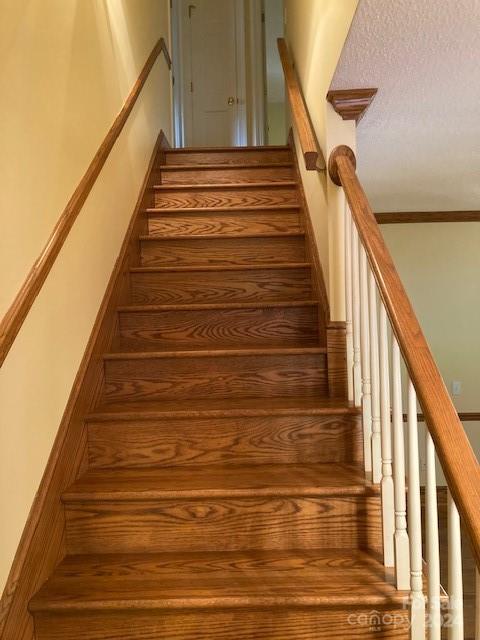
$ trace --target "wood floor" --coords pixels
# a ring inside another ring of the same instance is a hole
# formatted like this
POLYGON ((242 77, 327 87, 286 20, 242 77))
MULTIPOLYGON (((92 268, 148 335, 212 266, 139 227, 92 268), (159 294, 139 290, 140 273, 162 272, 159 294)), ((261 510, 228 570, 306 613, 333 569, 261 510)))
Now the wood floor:
POLYGON ((129 271, 129 302, 118 308, 116 333, 101 361, 104 374, 102 398, 85 418, 88 436, 86 469, 63 494, 66 556, 30 603, 38 640, 230 640, 306 640, 322 638, 407 638, 408 612, 404 606, 405 593, 395 590, 391 570, 383 569, 379 490, 363 474, 363 446, 360 413, 331 391, 340 371, 329 369, 326 311, 319 286, 321 275, 311 249, 310 226, 291 150, 287 147, 220 150, 162 150, 153 169, 155 182, 137 241, 138 261, 129 271))

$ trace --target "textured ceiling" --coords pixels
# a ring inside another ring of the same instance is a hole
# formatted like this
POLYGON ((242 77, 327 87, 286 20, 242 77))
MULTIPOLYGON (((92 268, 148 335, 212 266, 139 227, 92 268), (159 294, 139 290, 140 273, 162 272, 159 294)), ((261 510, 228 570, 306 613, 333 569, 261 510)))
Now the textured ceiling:
POLYGON ((371 107, 357 128, 359 173, 375 211, 480 209, 480 0, 361 0, 332 83, 334 89, 378 87, 379 91, 371 107))

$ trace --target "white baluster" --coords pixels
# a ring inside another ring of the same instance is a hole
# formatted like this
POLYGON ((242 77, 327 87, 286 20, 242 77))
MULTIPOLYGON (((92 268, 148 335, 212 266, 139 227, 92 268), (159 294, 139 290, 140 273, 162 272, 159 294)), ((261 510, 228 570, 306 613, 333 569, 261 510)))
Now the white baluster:
POLYGON ((377 302, 377 285, 372 270, 368 267, 369 275, 369 326, 371 370, 371 410, 372 428, 371 449, 372 461, 372 481, 375 483, 380 483, 382 475, 381 434, 380 411, 380 384, 379 361, 378 309, 377 302))
POLYGON ((460 519, 456 505, 449 491, 448 492, 448 578, 449 610, 450 616, 448 628, 448 640, 464 640, 463 594, 462 560, 460 519))
POLYGON ((388 338, 387 315, 383 302, 381 300, 380 305, 380 389, 381 437, 382 471, 381 487, 382 509, 383 541, 384 563, 386 567, 394 567, 394 533, 395 529, 394 510, 394 489, 392 465, 392 457, 390 399, 390 377, 388 347, 388 338))
POLYGON ((352 296, 352 224, 351 213, 347 204, 345 201, 344 231, 345 245, 345 300, 346 322, 346 351, 347 369, 348 391, 348 400, 353 403, 354 395, 353 368, 354 357, 353 348, 352 305, 353 303, 352 296))
POLYGON ((397 588, 401 590, 408 590, 410 586, 409 538, 407 531, 406 508, 405 471, 405 460, 402 403, 402 389, 400 359, 400 351, 396 338, 392 335, 392 407, 393 429, 393 464, 394 480, 395 526, 394 542, 396 575, 397 588))
POLYGON ((353 368, 354 394, 354 403, 356 407, 361 407, 361 364, 360 341, 360 307, 359 262, 359 241, 358 232, 352 219, 351 221, 351 236, 352 240, 351 244, 352 250, 352 316, 353 342, 354 355, 353 368))
POLYGON ((428 576, 428 611, 429 625, 428 634, 429 640, 440 640, 441 636, 440 569, 439 537, 438 520, 436 474, 435 464, 436 460, 434 443, 427 427, 426 432, 426 485, 425 494, 426 526, 426 556, 428 576))
POLYGON ((371 416, 372 412, 371 401, 371 374, 370 361, 369 328, 368 269, 366 254, 364 248, 360 245, 359 253, 360 263, 360 337, 361 359, 362 385, 362 408, 364 443, 364 451, 365 469, 368 473, 372 471, 371 439, 372 435, 372 421, 371 416))
POLYGON ((410 637, 414 640, 425 640, 425 600, 423 592, 423 575, 421 513, 418 433, 417 412, 417 403, 416 392, 410 379, 408 389, 408 523, 410 546, 410 577, 411 599, 411 628, 410 637))

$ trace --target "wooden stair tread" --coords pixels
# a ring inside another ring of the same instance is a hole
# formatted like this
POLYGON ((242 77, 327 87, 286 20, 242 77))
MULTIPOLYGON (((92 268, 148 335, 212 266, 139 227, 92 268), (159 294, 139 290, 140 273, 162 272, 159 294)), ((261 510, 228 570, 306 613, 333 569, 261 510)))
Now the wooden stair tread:
POLYGON ((229 465, 206 465, 202 467, 161 467, 126 469, 90 469, 63 494, 63 501, 72 502, 121 500, 126 501, 138 500, 145 501, 162 499, 293 496, 362 496, 379 494, 379 487, 366 479, 363 469, 359 465, 340 463, 325 464, 309 464, 229 465))
POLYGON ((107 360, 171 358, 182 357, 186 358, 191 357, 233 357, 273 355, 277 356, 326 354, 327 350, 326 347, 318 346, 311 346, 285 347, 287 348, 269 346, 264 348, 253 348, 249 347, 241 348, 227 348, 223 349, 208 347, 194 350, 182 349, 173 351, 161 350, 114 352, 104 354, 102 359, 107 360))
POLYGON ((179 191, 202 190, 207 190, 252 189, 263 188, 296 188, 298 185, 296 181, 290 180, 286 180, 282 181, 268 181, 243 183, 239 182, 225 183, 209 183, 187 184, 160 184, 153 185, 152 189, 156 191, 170 191, 175 190, 179 191))
POLYGON ((127 609, 132 610, 150 609, 270 607, 290 606, 295 607, 401 607, 407 593, 395 589, 392 569, 386 569, 374 555, 358 550, 313 550, 214 552, 90 555, 67 556, 59 565, 52 576, 30 603, 30 611, 109 610, 127 609))
POLYGON ((165 155, 178 154, 217 152, 241 153, 247 151, 254 151, 258 152, 265 151, 286 151, 291 152, 290 146, 286 145, 244 145, 246 146, 222 147, 209 146, 207 147, 187 147, 189 146, 161 150, 165 155))
POLYGON ((285 415, 339 415, 350 414, 359 415, 360 409, 345 401, 327 398, 315 397, 286 398, 274 397, 273 398, 195 399, 180 401, 148 401, 136 402, 130 401, 105 403, 100 405, 86 417, 88 421, 127 420, 138 419, 143 420, 164 418, 195 417, 227 417, 285 415))
POLYGON ((153 242, 169 240, 179 241, 204 240, 206 239, 213 240, 217 239, 222 240, 246 238, 267 238, 300 237, 304 237, 306 232, 300 231, 283 231, 279 232, 275 231, 269 231, 264 233, 230 233, 220 234, 216 233, 208 234, 193 234, 181 235, 182 234, 143 235, 139 236, 141 241, 153 241, 153 242))
POLYGON ((158 166, 157 169, 164 171, 169 171, 216 170, 229 170, 244 169, 271 168, 290 167, 294 166, 292 161, 283 161, 278 162, 261 162, 253 164, 251 163, 239 163, 233 164, 229 163, 195 164, 163 164, 158 166))
POLYGON ((203 264, 175 266, 131 267, 130 272, 135 273, 170 272, 214 271, 241 271, 291 269, 311 268, 311 263, 307 262, 285 262, 280 263, 262 263, 230 265, 213 265, 203 264))
POLYGON ((237 213, 249 213, 254 214, 263 211, 276 211, 279 213, 284 213, 287 211, 298 211, 301 207, 300 205, 290 204, 278 204, 276 205, 250 206, 234 206, 212 207, 194 207, 178 208, 174 207, 170 208, 166 207, 150 207, 145 210, 148 215, 171 214, 203 214, 208 213, 217 214, 222 212, 237 213))

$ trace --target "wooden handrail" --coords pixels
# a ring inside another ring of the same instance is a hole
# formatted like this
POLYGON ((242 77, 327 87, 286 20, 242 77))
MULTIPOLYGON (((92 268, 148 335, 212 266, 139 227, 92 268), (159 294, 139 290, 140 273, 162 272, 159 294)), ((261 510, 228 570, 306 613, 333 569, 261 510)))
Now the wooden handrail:
POLYGON ((0 324, 0 367, 1 367, 28 313, 40 291, 66 239, 110 153, 126 122, 159 55, 163 52, 170 69, 171 61, 164 38, 160 38, 156 43, 129 94, 121 110, 117 116, 57 222, 42 252, 34 264, 22 286, 0 324))
POLYGON ((299 138, 301 148, 307 170, 315 170, 326 171, 326 166, 325 160, 317 140, 314 129, 311 122, 303 95, 285 40, 282 38, 278 38, 277 43, 284 74, 287 93, 292 113, 292 115, 299 138))
POLYGON ((172 60, 165 40, 162 36, 158 41, 161 51, 164 55, 169 70, 171 70, 172 66, 172 60))
POLYGON ((343 146, 335 148, 329 159, 329 173, 334 183, 343 188, 363 246, 366 252, 382 298, 399 344, 411 379, 413 383, 449 487, 470 538, 477 564, 480 568, 480 467, 446 388, 382 235, 374 214, 356 174, 355 155, 349 147, 343 146))

